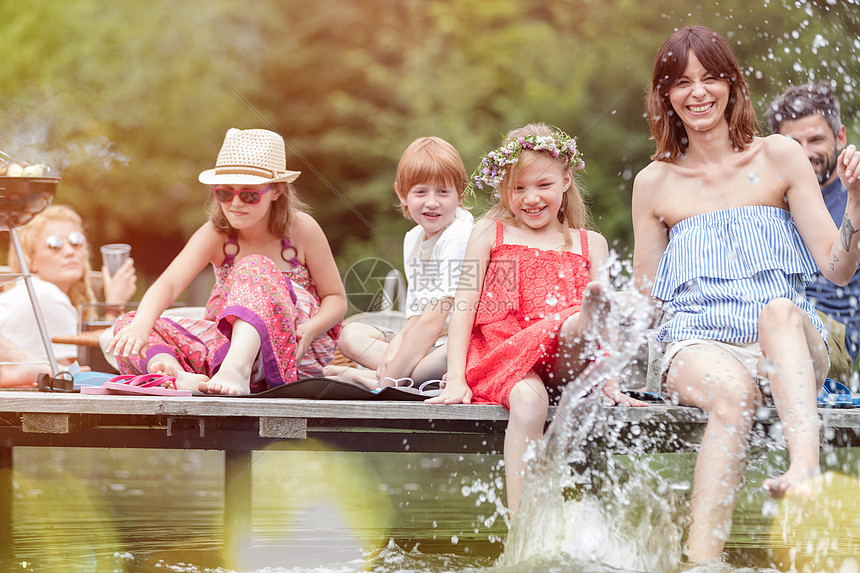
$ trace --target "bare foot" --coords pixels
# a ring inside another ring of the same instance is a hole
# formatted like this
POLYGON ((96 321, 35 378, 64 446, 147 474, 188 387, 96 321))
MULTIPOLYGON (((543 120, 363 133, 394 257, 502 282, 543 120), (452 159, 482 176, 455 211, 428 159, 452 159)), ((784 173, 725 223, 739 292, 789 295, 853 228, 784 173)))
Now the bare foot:
POLYGON ((605 291, 604 287, 600 284, 596 282, 592 282, 587 285, 583 294, 580 313, 580 319, 582 326, 583 332, 598 332, 603 327, 610 310, 610 300, 605 291))
POLYGON ((330 365, 323 368, 323 374, 327 377, 339 380, 360 384, 372 390, 376 390, 380 385, 374 373, 368 370, 360 370, 356 368, 333 365, 330 365))
MULTIPOLYGON (((186 372, 177 366, 162 362, 154 362, 148 366, 152 374, 160 374, 172 377, 176 379, 176 388, 178 389, 195 391, 198 390, 199 385, 209 380, 207 376, 200 374, 186 372)), ((166 381, 163 386, 171 386, 166 381)))
POLYGON ((250 393, 250 372, 245 372, 223 363, 217 373, 210 379, 199 383, 197 389, 202 392, 210 394, 233 395, 245 395, 250 393))
POLYGON ((348 380, 348 371, 352 369, 352 368, 345 366, 334 365, 330 364, 323 368, 323 375, 328 378, 339 380, 348 380))
POLYGON ((820 474, 817 468, 813 470, 803 469, 794 470, 791 466, 786 473, 778 477, 765 479, 762 485, 765 490, 774 498, 781 498, 785 496, 789 496, 812 499, 816 497, 820 491, 820 474))

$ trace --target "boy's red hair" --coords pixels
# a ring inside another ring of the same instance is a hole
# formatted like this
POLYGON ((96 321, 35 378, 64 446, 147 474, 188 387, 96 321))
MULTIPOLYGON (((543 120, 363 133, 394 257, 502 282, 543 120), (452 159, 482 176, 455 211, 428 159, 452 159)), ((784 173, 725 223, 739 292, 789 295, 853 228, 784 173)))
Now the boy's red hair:
MULTIPOLYGON (((421 137, 412 142, 402 154, 398 164, 395 182, 395 189, 399 198, 404 202, 410 189, 416 185, 426 183, 439 183, 453 186, 456 191, 461 202, 468 184, 468 177, 461 157, 455 148, 448 142, 438 137, 421 137)), ((405 217, 410 218, 406 207, 401 205, 405 217)))

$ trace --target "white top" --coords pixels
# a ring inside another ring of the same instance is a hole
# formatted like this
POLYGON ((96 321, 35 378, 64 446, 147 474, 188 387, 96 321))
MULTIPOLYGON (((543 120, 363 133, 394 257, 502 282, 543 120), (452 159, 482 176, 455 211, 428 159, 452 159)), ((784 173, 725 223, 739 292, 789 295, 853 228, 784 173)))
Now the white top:
MULTIPOLYGON (((14 287, 0 294, 0 333, 23 349, 47 360, 47 355, 42 341, 33 309, 23 278, 19 278, 14 287)), ((71 336, 77 334, 77 311, 66 294, 56 285, 33 276, 32 281, 46 326, 50 337, 59 336, 71 336)), ((76 345, 53 344, 55 359, 77 358, 77 349, 76 345)))
POLYGON ((404 238, 404 266, 407 282, 406 315, 407 319, 423 312, 427 304, 432 301, 455 296, 467 245, 474 221, 473 216, 463 208, 457 207, 454 219, 449 226, 432 238, 425 241, 423 228, 419 225, 407 232, 404 238))

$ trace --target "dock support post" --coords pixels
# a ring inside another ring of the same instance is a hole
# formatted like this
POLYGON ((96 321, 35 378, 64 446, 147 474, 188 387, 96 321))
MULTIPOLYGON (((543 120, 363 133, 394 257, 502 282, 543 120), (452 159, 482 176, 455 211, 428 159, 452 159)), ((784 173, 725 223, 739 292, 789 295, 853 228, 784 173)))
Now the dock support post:
POLYGON ((252 452, 226 450, 225 455, 224 523, 224 548, 231 563, 241 563, 246 552, 250 547, 252 532, 252 479, 251 470, 252 452))
POLYGON ((12 539, 13 479, 13 447, 10 445, 0 445, 0 549, 0 557, 8 557, 2 554, 7 551, 11 552, 12 539))

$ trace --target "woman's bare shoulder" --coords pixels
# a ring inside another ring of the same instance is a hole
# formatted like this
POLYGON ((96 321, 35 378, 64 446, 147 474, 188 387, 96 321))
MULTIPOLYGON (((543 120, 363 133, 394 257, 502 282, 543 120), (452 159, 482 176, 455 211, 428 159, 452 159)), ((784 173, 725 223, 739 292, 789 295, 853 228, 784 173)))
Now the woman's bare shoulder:
POLYGON ((674 165, 670 163, 661 161, 653 161, 640 170, 634 180, 634 190, 637 186, 642 187, 649 187, 653 185, 661 183, 671 172, 674 165))
POLYGON ((633 198, 634 206, 641 205, 645 202, 650 203, 657 200, 662 195, 661 191, 666 187, 667 182, 675 166, 666 162, 653 161, 639 172, 634 179, 633 190, 633 198))
POLYGON ((778 161, 791 159, 799 154, 803 154, 803 149, 797 141, 789 137, 777 134, 767 136, 755 139, 753 145, 757 145, 770 157, 778 161))

